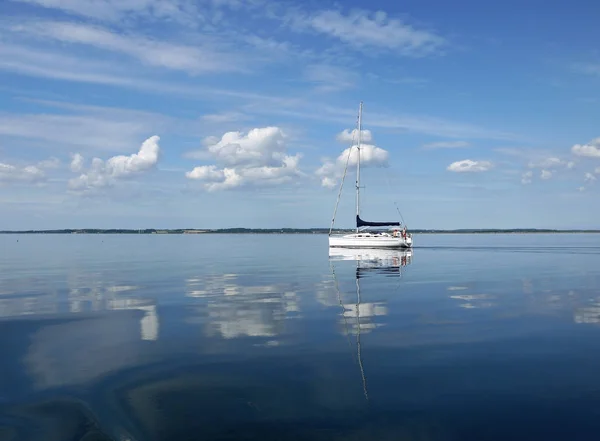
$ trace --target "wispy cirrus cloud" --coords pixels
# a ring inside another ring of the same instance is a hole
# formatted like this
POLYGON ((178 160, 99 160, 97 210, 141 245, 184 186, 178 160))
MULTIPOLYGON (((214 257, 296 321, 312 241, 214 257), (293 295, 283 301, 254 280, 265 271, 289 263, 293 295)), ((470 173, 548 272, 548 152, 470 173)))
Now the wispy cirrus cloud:
POLYGON ((434 53, 447 45, 447 40, 433 31, 428 30, 409 24, 398 18, 389 17, 387 13, 383 11, 372 12, 364 10, 354 10, 348 13, 338 10, 331 9, 308 13, 293 12, 293 17, 286 17, 295 30, 316 32, 338 40, 353 48, 366 51, 379 49, 406 56, 422 56, 434 53))
POLYGON ((47 21, 43 22, 37 21, 10 26, 13 32, 26 34, 37 37, 72 44, 90 46, 98 49, 130 56, 147 65, 182 71, 194 74, 210 72, 246 71, 246 58, 236 51, 235 56, 232 49, 225 48, 199 42, 193 45, 187 45, 143 37, 139 35, 129 35, 115 32, 109 29, 95 25, 66 22, 47 21))
POLYGON ((123 64, 116 66, 109 63, 103 63, 90 57, 85 57, 49 50, 35 49, 24 46, 4 44, 0 46, 0 70, 28 76, 62 81, 102 85, 142 91, 148 93, 163 95, 175 95, 186 98, 194 99, 210 97, 219 97, 223 99, 228 99, 235 103, 244 102, 260 102, 262 106, 269 105, 275 105, 287 107, 306 102, 303 98, 285 97, 232 88, 212 87, 195 82, 191 83, 183 81, 153 80, 151 75, 137 76, 134 67, 123 64))
POLYGON ((102 21, 113 22, 122 20, 132 16, 150 20, 173 21, 177 23, 193 24, 192 17, 201 22, 205 20, 205 16, 199 11, 194 2, 187 0, 11 0, 15 2, 26 3, 50 9, 59 10, 65 13, 102 21))
POLYGON ((528 165, 529 168, 543 168, 547 169, 565 166, 569 167, 570 161, 556 157, 546 157, 542 158, 532 161, 530 161, 528 165))
POLYGON ((596 75, 600 76, 600 63, 576 63, 572 65, 572 69, 576 71, 577 72, 590 75, 596 75))
POLYGON ((304 73, 306 81, 315 85, 315 89, 320 92, 334 92, 354 87, 358 80, 358 75, 350 69, 348 68, 326 64, 311 64, 305 68, 304 73))
POLYGON ((464 148, 469 147, 470 143, 463 141, 440 141, 438 142, 434 142, 422 145, 422 149, 443 149, 464 148))
POLYGON ((62 109, 62 113, 0 113, 0 135, 26 140, 31 144, 40 148, 63 150, 87 149, 124 152, 139 143, 140 138, 144 138, 149 131, 156 130, 165 130, 169 127, 175 127, 179 124, 173 119, 160 114, 149 112, 109 107, 88 106, 62 102, 35 100, 36 103, 62 109))
POLYGON ((248 119, 248 115, 240 112, 234 111, 229 111, 227 112, 216 113, 203 115, 201 118, 204 122, 205 121, 212 123, 222 123, 237 122, 243 120, 248 119))

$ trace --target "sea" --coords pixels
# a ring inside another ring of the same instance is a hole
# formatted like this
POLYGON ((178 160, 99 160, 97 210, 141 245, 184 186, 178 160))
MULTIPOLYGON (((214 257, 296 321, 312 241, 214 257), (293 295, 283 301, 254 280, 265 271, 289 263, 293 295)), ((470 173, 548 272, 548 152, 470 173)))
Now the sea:
POLYGON ((600 234, 416 234, 412 251, 330 249, 325 234, 202 234, 190 235, 132 234, 0 235, 0 440, 86 441, 197 440, 499 440, 600 440, 600 234))

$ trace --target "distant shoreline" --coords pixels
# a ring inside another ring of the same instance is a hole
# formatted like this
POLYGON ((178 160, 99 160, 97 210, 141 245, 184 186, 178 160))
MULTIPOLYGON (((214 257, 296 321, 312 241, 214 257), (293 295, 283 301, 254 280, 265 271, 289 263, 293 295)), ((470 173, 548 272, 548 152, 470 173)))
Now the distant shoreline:
MULTIPOLYGON (((291 228, 266 229, 228 228, 226 229, 108 229, 70 229, 48 230, 22 230, 18 231, 14 230, 0 231, 0 234, 327 234, 330 230, 326 228, 295 229, 291 228)), ((571 230, 537 229, 458 229, 450 230, 428 229, 414 229, 409 232, 416 234, 535 234, 547 234, 600 233, 600 230, 571 230)), ((353 232, 355 229, 334 229, 333 232, 337 234, 353 232)))

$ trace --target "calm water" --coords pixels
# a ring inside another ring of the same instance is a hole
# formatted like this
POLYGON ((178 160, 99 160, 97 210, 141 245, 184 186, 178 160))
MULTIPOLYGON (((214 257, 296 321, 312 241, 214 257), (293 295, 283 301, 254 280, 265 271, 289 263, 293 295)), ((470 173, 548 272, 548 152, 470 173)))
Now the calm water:
POLYGON ((352 251, 330 255, 325 235, 122 236, 116 235, 0 235, 0 440, 11 440, 413 440, 597 440, 600 435, 600 235, 416 235, 413 253, 391 252, 357 256, 352 251))

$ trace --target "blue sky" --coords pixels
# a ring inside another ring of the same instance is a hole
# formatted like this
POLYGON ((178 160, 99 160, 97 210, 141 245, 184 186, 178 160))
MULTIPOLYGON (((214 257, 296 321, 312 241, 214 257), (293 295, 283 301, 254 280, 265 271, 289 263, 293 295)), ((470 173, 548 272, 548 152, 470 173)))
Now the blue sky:
MULTIPOLYGON (((599 228, 600 128, 600 37, 597 25, 600 6, 592 2, 495 2, 459 1, 281 2, 258 0, 4 0, 0 6, 0 229, 58 228, 329 227, 347 149, 351 147, 360 100, 364 102, 363 196, 362 217, 368 220, 397 220, 396 203, 410 228, 540 227, 563 228, 599 228)), ((345 184, 336 226, 353 226, 353 168, 345 184)))

